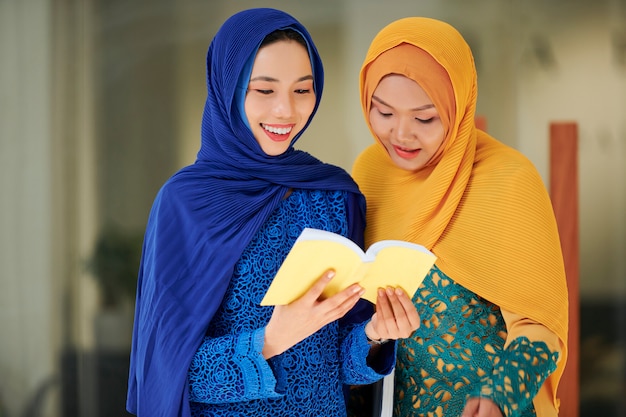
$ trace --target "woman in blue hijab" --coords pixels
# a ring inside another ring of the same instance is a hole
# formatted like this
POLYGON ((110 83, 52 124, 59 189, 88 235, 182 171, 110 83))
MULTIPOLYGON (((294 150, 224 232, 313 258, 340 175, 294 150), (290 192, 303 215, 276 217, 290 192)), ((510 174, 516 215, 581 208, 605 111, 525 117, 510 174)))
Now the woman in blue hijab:
POLYGON ((207 54, 207 96, 202 123, 202 143, 195 163, 180 170, 163 185, 153 204, 146 230, 138 284, 127 402, 127 410, 141 417, 174 416, 346 416, 343 384, 366 384, 379 380, 394 367, 395 344, 377 341, 408 336, 418 325, 419 317, 405 293, 381 292, 374 317, 372 306, 359 298, 363 290, 357 285, 323 301, 320 296, 333 272, 326 273, 303 297, 286 306, 264 307, 259 304, 278 269, 303 227, 312 227, 342 234, 363 245, 365 199, 344 169, 326 164, 292 146, 311 121, 319 105, 323 84, 322 62, 307 30, 290 15, 274 9, 252 9, 235 14, 224 23, 212 41, 207 54))

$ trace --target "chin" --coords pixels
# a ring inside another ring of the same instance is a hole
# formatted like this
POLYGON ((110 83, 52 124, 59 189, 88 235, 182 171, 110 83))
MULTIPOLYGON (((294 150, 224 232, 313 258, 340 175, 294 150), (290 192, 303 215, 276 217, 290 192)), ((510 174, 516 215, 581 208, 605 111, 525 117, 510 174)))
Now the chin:
POLYGON ((403 170, 411 172, 415 172, 421 168, 421 165, 409 162, 408 164, 406 160, 398 161, 394 161, 394 162, 397 167, 403 170))
POLYGON ((281 155, 286 152, 288 148, 276 149, 277 148, 272 148, 270 149, 263 149, 263 150, 267 155, 272 156, 277 156, 281 155))

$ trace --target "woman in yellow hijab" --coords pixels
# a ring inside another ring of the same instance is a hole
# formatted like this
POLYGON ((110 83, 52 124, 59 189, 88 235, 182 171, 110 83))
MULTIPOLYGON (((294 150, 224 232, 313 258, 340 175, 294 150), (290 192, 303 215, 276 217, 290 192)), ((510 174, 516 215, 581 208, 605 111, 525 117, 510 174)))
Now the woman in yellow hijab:
POLYGON ((352 173, 367 199, 366 246, 381 239, 401 239, 423 244, 439 258, 413 299, 423 320, 420 329, 399 344, 395 375, 394 416, 556 416, 558 412, 557 385, 566 362, 567 318, 567 286, 557 228, 549 196, 537 171, 525 156, 476 128, 474 119, 477 96, 477 76, 471 50, 458 31, 445 22, 427 18, 414 17, 397 20, 382 29, 372 41, 360 73, 360 88, 363 113, 376 142, 358 156, 352 173))

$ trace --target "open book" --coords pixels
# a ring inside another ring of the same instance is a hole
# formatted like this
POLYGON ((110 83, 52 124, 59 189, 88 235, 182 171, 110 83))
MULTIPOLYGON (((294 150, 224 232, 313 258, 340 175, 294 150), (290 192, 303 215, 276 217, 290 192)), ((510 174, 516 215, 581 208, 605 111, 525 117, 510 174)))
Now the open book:
POLYGON ((378 288, 402 287, 411 298, 436 260, 436 256, 421 245, 399 240, 384 240, 372 244, 365 253, 358 245, 347 238, 331 232, 306 227, 297 240, 280 268, 260 305, 276 305, 287 304, 302 296, 325 271, 332 268, 336 274, 325 289, 323 296, 327 297, 331 296, 355 283, 359 283, 366 291, 362 297, 375 304, 378 288))

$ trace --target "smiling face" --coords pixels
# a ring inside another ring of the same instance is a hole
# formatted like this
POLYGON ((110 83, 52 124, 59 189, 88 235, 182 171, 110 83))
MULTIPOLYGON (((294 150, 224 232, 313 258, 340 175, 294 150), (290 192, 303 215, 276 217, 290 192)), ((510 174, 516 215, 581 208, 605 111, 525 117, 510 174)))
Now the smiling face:
POLYGON ((303 129, 312 113, 316 102, 311 64, 307 49, 299 43, 293 40, 281 40, 260 48, 254 61, 244 105, 246 116, 254 137, 266 154, 274 156, 284 153, 289 147, 294 137, 303 129))
POLYGON ((372 130, 379 139, 386 149, 392 160, 399 168, 410 171, 416 171, 424 167, 429 160, 434 156, 444 140, 444 128, 438 112, 430 98, 418 83, 402 75, 392 74, 383 78, 375 89, 372 97, 369 118, 372 130))

